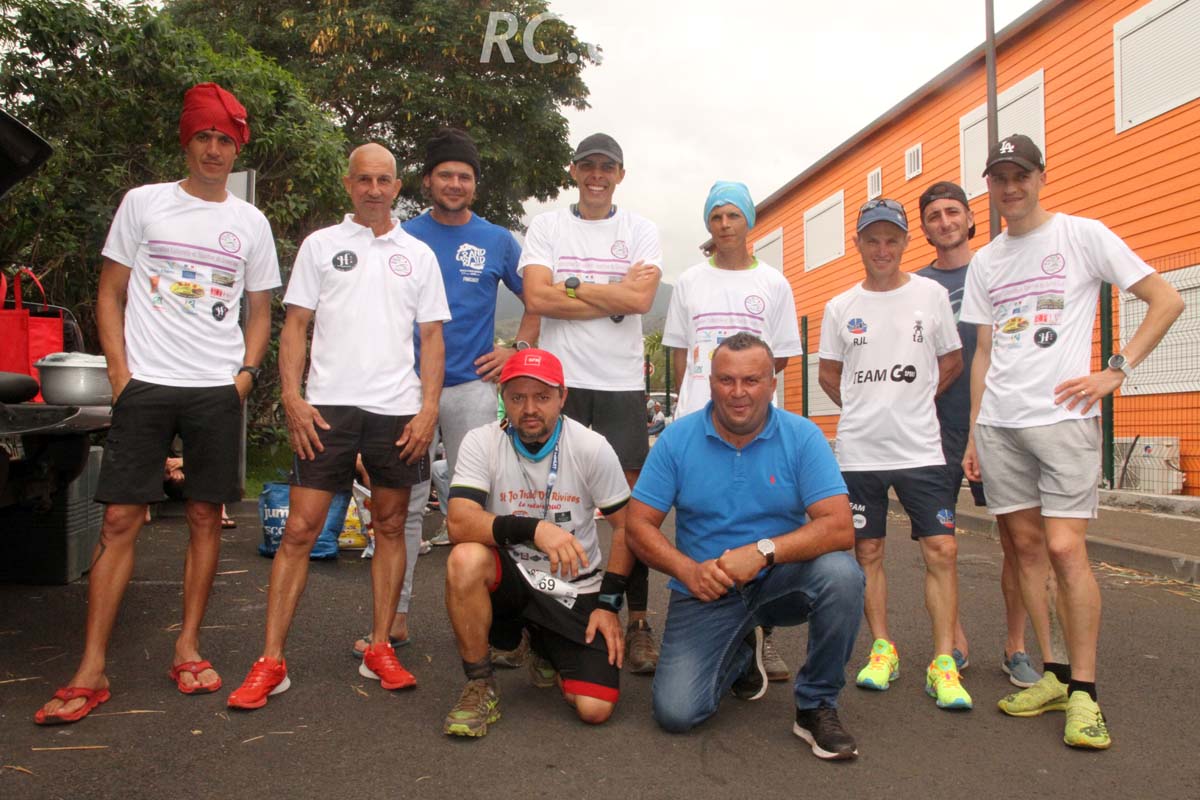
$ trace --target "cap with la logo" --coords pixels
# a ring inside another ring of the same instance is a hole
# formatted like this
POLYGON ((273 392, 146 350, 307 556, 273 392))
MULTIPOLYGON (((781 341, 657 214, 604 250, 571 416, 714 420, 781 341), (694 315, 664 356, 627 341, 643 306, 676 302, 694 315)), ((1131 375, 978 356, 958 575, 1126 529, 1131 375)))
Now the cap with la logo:
POLYGON ((983 176, 987 175, 996 164, 1006 162, 1014 163, 1028 171, 1043 171, 1045 167, 1043 156, 1040 150, 1030 137, 1022 134, 1014 134, 1000 140, 990 149, 983 176))

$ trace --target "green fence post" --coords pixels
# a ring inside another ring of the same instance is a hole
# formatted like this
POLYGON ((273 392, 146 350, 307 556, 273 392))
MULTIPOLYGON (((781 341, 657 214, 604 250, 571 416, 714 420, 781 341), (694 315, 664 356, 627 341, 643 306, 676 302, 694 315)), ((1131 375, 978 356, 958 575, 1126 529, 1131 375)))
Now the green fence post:
MULTIPOLYGON (((1103 478, 1109 488, 1115 488, 1114 451, 1114 425, 1113 421, 1114 405, 1113 396, 1109 395, 1102 399, 1102 460, 1103 478)), ((1113 352, 1113 317, 1112 284, 1102 283, 1100 294, 1100 333, 1101 369, 1106 368, 1107 363, 1113 352)))

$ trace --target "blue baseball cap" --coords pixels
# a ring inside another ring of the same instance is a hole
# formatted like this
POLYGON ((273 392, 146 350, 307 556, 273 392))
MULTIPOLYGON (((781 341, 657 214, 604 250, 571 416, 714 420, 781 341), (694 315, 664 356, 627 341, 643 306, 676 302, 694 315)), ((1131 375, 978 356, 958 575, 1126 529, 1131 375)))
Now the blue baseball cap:
POLYGON ((897 226, 907 233, 909 229, 905 209, 899 201, 884 198, 880 198, 869 201, 860 208, 856 231, 860 232, 869 225, 875 222, 884 221, 889 222, 897 226))

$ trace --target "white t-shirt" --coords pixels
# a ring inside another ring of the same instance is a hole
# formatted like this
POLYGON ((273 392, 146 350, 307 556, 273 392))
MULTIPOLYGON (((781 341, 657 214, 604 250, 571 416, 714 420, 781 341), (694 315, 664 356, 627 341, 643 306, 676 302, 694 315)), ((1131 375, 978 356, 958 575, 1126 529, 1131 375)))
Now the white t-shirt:
POLYGON ((674 286, 662 339, 664 346, 688 349, 686 371, 680 390, 677 417, 703 408, 711 398, 709 380, 713 350, 725 339, 744 330, 766 341, 778 358, 800 355, 802 351, 792 289, 786 278, 779 271, 760 261, 750 269, 740 270, 721 269, 705 261, 688 268, 674 286))
POLYGON ((267 219, 257 208, 229 193, 223 202, 210 202, 187 194, 178 182, 140 186, 126 193, 115 215, 101 255, 131 270, 126 296, 124 331, 127 360, 133 379, 181 387, 229 385, 244 362, 244 336, 239 324, 242 291, 265 291, 281 285, 274 239, 267 219))
POLYGON ((887 292, 867 292, 860 284, 832 299, 824 309, 819 358, 842 362, 841 389, 842 411, 837 430, 836 454, 842 471, 867 471, 910 468, 945 464, 934 400, 939 379, 938 358, 962 347, 946 288, 927 278, 910 274, 907 284, 887 292))
POLYGON ((1103 280, 1127 289, 1154 271, 1101 222, 1059 213, 1027 235, 1012 236, 1006 231, 973 255, 960 316, 963 322, 993 326, 991 358, 977 422, 998 427, 1024 428, 1101 415, 1098 402, 1086 415, 1055 404, 1054 387, 1066 380, 1087 375, 1091 370, 1093 328, 1100 285, 1103 280))
MULTIPOLYGON (((524 279, 526 266, 532 264, 550 267, 554 284, 576 275, 584 283, 617 283, 624 277, 632 264, 642 260, 661 269, 662 257, 657 227, 651 221, 619 207, 613 217, 592 221, 577 217, 568 209, 544 213, 534 218, 528 230, 518 269, 524 279)), ((589 320, 564 320, 542 317, 539 346, 557 355, 563 364, 566 383, 569 387, 613 391, 644 390, 643 369, 644 353, 641 315, 630 314, 617 324, 608 317, 589 320)))
POLYGON ((413 324, 449 320, 450 316, 440 269, 431 248, 404 231, 398 222, 380 237, 347 215, 342 223, 319 230, 303 240, 284 296, 287 304, 316 310, 306 394, 312 404, 354 406, 373 413, 398 416, 415 414, 421 409, 421 383, 414 369, 413 324))
MULTIPOLYGON (((485 510, 496 515, 513 515, 545 519, 574 535, 587 553, 588 566, 568 588, 576 594, 598 591, 603 574, 603 563, 594 516, 596 509, 610 509, 629 499, 630 491, 616 454, 603 436, 564 416, 559 442, 558 472, 547 504, 547 489, 554 456, 550 455, 535 463, 519 456, 508 433, 496 422, 474 429, 467 434, 460 448, 452 485, 475 489, 488 493, 485 510)), ((530 579, 529 569, 549 574, 549 559, 532 545, 518 544, 507 548, 535 589, 562 597, 555 585, 530 579)))

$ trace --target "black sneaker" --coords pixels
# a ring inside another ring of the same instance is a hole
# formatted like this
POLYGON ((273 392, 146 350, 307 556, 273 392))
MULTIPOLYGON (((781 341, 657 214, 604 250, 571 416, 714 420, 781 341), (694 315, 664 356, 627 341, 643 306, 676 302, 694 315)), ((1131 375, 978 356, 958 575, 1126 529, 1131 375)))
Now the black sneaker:
POLYGON ((842 726, 835 708, 822 707, 814 709, 804 710, 797 709, 792 733, 809 743, 813 753, 819 758, 829 760, 842 760, 854 758, 858 755, 855 740, 842 726))
POLYGON ((746 636, 745 641, 753 650, 753 657, 745 673, 736 680, 731 687, 732 693, 740 699, 751 701, 759 699, 766 693, 768 678, 764 660, 764 635, 762 627, 757 626, 746 636))

